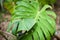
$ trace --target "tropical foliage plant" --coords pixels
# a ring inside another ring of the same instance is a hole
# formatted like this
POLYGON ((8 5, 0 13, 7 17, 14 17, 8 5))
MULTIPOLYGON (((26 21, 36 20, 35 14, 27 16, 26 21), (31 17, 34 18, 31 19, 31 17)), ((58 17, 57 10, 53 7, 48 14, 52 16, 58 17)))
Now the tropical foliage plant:
MULTIPOLYGON (((17 37, 17 40, 51 40, 51 38, 54 34, 56 30, 55 27, 56 26, 55 22, 56 16, 54 12, 53 10, 52 12, 52 7, 51 6, 44 3, 43 7, 41 8, 42 5, 41 4, 40 6, 41 2, 40 0, 13 0, 15 1, 11 0, 6 0, 4 3, 4 8, 8 10, 11 14, 11 20, 8 26, 7 31, 8 32, 10 32, 17 37), (21 33, 23 34, 20 34, 21 33)), ((44 0, 43 2, 45 2, 44 0)), ((46 0, 46 2, 47 2, 47 1, 46 0)), ((53 2, 52 1, 52 3, 53 3, 53 2)), ((48 4, 49 4, 49 3, 48 2, 48 4)))
POLYGON ((55 0, 38 0, 41 5, 50 4, 51 5, 55 3, 57 1, 55 0))

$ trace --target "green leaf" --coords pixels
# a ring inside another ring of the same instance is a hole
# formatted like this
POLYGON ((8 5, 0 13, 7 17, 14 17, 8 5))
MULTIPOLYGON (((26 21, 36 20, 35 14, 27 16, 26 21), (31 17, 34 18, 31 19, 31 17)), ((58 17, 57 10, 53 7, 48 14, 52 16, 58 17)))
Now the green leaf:
POLYGON ((17 34, 17 32, 19 21, 18 21, 14 23, 13 26, 12 30, 12 34, 15 35, 17 34))
POLYGON ((47 11, 46 11, 48 15, 49 15, 55 19, 56 19, 56 15, 54 11, 49 10, 47 11))
MULTIPOLYGON (((36 40, 51 40, 51 35, 52 37, 56 29, 55 28, 55 19, 51 18, 52 17, 47 14, 48 10, 45 9, 50 8, 50 6, 49 5, 45 5, 36 16, 35 18, 37 19, 36 22, 36 23, 28 33, 28 34, 24 35, 26 36, 24 37, 22 37, 23 40, 27 40, 28 39, 23 39, 27 36, 25 35, 29 36, 30 35, 32 36, 33 34, 33 39, 36 40), (31 32, 32 34, 29 33, 31 32), (47 11, 47 12, 46 13, 46 11, 47 11), (37 17, 37 15, 38 15, 38 16, 37 17)), ((54 17, 54 16, 53 15, 53 17, 54 17)))
POLYGON ((57 1, 55 0, 39 0, 37 1, 41 4, 39 5, 45 6, 43 5, 50 4, 48 5, 52 4, 51 5, 55 3, 57 1))
POLYGON ((40 17, 46 20, 47 20, 47 23, 48 21, 50 25, 51 25, 54 29, 56 25, 55 22, 56 17, 55 19, 51 18, 51 16, 50 16, 45 12, 47 11, 43 12, 43 14, 41 13, 40 17))
MULTIPOLYGON (((15 20, 19 20, 19 22, 18 31, 16 32, 18 32, 22 30, 29 31, 33 26, 36 22, 35 18, 37 18, 35 16, 37 15, 38 17, 37 13, 39 12, 37 12, 39 8, 39 6, 37 2, 36 1, 30 2, 32 3, 24 1, 21 1, 17 2, 17 3, 15 7, 15 9, 12 14, 12 19, 11 20, 13 24, 15 21, 15 20), (20 3, 20 4, 19 5, 19 3, 20 3), (36 6, 35 7, 35 5, 36 5, 36 6)), ((10 29, 9 28, 9 30, 10 30, 10 29)))
MULTIPOLYGON (((44 7, 42 7, 42 9, 39 9, 40 8, 39 3, 35 1, 31 1, 31 2, 30 1, 19 1, 16 3, 15 8, 13 12, 11 12, 12 18, 11 19, 13 25, 15 22, 16 24, 14 25, 14 27, 12 28, 12 32, 13 34, 16 35, 15 33, 16 33, 23 30, 25 31, 28 31, 20 38, 20 40, 51 40, 51 36, 53 36, 54 33, 56 29, 55 29, 55 19, 56 19, 56 15, 52 11, 45 10, 48 8, 52 9, 52 7, 48 5, 45 5, 44 7), (49 15, 52 15, 54 17, 54 19, 50 16, 49 15), (18 25, 18 28, 17 28, 17 25, 18 25), (16 29, 17 29, 17 32, 16 32, 16 29), (19 25, 17 23, 19 23, 19 25), (51 14, 52 13, 52 14, 51 14), (18 21, 18 22, 17 22, 18 21), (16 23, 17 22, 17 23, 16 23)), ((10 30, 11 27, 8 28, 10 30)))
POLYGON ((45 26, 44 28, 44 24, 42 27, 42 22, 40 25, 41 29, 43 32, 46 38, 46 40, 50 40, 50 34, 46 28, 45 26))
POLYGON ((36 22, 36 21, 33 20, 35 19, 24 19, 19 22, 19 26, 17 31, 19 32, 21 30, 25 30, 26 31, 27 30, 28 31, 33 27, 36 22))
POLYGON ((14 30, 16 27, 13 27, 16 25, 17 26, 17 24, 18 24, 20 20, 12 20, 14 21, 10 21, 7 28, 7 32, 10 32, 12 28, 14 30), (15 24, 15 25, 14 26, 14 24, 15 24))
POLYGON ((7 32, 10 32, 10 30, 12 26, 12 22, 9 22, 7 30, 7 32))
MULTIPOLYGON (((37 34, 38 38, 38 39, 43 40, 45 40, 43 33, 39 25, 35 25, 34 28, 36 32, 38 35, 37 34), (38 27, 37 28, 37 26, 38 26, 38 27)), ((34 34, 34 33, 33 32, 33 34, 34 34)), ((35 35, 35 37, 36 37, 36 36, 35 35)), ((34 39, 35 39, 35 38, 34 37, 34 39)), ((37 40, 37 39, 36 38, 36 40, 37 40)))
POLYGON ((12 14, 20 17, 21 18, 34 18, 35 17, 37 12, 39 8, 39 6, 37 2, 35 2, 35 1, 30 3, 30 2, 21 1, 16 3, 17 4, 13 13, 12 14), (36 5, 36 6, 35 7, 35 5, 36 5))
POLYGON ((35 30, 33 33, 32 31, 33 37, 34 40, 39 40, 39 36, 37 32, 35 30))

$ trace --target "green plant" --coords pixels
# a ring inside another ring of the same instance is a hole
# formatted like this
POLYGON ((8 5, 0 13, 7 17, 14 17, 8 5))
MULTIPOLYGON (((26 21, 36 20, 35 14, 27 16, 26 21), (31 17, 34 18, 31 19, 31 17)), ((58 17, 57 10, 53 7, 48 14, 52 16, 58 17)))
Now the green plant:
POLYGON ((9 2, 6 2, 4 3, 4 6, 11 13, 12 16, 11 16, 11 20, 8 26, 8 28, 7 28, 7 32, 10 32, 11 31, 12 34, 15 35, 16 37, 18 37, 18 40, 51 40, 51 36, 53 36, 54 32, 56 31, 55 26, 56 24, 55 23, 56 16, 55 13, 51 10, 52 8, 51 6, 48 5, 44 5, 42 8, 40 8, 41 7, 41 5, 39 5, 39 2, 37 0, 28 0, 28 1, 27 0, 17 1, 17 2, 14 2, 12 1, 12 2, 9 1, 9 2), (18 34, 20 31, 24 31, 23 35, 20 36, 18 36, 18 34), (10 5, 9 4, 10 4, 10 5), (12 4, 12 5, 11 4, 12 4), (8 5, 9 5, 9 6, 8 5), (12 27, 13 26, 13 27, 12 27))
POLYGON ((38 0, 41 5, 50 4, 51 5, 55 3, 57 1, 55 0, 38 0))

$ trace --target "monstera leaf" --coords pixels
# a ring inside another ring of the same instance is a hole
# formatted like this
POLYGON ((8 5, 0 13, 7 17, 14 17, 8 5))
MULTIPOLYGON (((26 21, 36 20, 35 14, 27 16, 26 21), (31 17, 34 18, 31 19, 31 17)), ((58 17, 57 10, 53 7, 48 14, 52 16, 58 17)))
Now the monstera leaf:
MULTIPOLYGON (((29 31, 33 26, 36 22, 36 19, 38 15, 39 6, 37 2, 34 2, 36 1, 29 3, 31 2, 21 1, 19 2, 17 2, 15 8, 14 12, 12 13, 12 17, 11 22, 13 22, 9 24, 9 25, 13 24, 17 22, 19 23, 18 27, 17 32, 23 30, 29 31), (19 3, 20 3, 20 4, 19 5, 19 3)), ((10 26, 7 31, 11 30, 9 28, 11 28, 10 26)), ((15 26, 15 28, 16 28, 16 27, 15 26)))
MULTIPOLYGON (((21 40, 51 40, 51 35, 52 37, 55 31, 55 22, 56 16, 54 12, 50 10, 46 10, 49 8, 52 9, 51 6, 47 5, 45 5, 44 8, 43 6, 41 10, 39 4, 37 1, 18 1, 15 6, 13 12, 11 12, 12 17, 7 29, 8 32, 12 31, 13 36, 14 35, 17 35, 18 32, 23 31, 21 30, 27 31, 23 36, 18 39, 21 40)), ((10 10, 10 9, 9 8, 9 10, 10 10)))
POLYGON ((37 20, 36 24, 33 27, 30 32, 30 31, 22 37, 20 38, 20 40, 51 40, 51 36, 53 36, 54 32, 55 32, 55 19, 56 19, 56 16, 55 13, 53 11, 48 11, 48 10, 46 10, 47 7, 50 7, 46 5, 40 11, 38 16, 39 16, 38 20, 37 20), (53 16, 54 17, 54 19, 51 16, 53 16), (51 15, 50 17, 49 15, 51 15), (51 14, 51 13, 53 13, 51 14), (52 15, 52 14, 54 14, 52 15))

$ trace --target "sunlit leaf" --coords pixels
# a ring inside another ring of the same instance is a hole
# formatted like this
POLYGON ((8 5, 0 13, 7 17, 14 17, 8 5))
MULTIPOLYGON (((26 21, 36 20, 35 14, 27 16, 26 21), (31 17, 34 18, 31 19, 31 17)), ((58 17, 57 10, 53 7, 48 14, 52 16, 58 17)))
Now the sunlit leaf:
MULTIPOLYGON (((47 5, 43 6, 40 10, 40 6, 38 2, 36 1, 18 1, 15 6, 13 12, 11 12, 12 17, 11 20, 12 23, 10 27, 8 27, 8 30, 11 31, 11 27, 13 24, 12 31, 13 35, 17 35, 14 33, 17 33, 24 30, 24 31, 28 31, 21 37, 20 36, 20 40, 51 40, 51 35, 52 37, 56 29, 55 28, 55 22, 56 16, 54 12, 52 11, 45 10, 48 8, 51 10, 53 8, 51 6, 47 5), (51 16, 50 17, 50 15, 51 15, 51 16), (14 23, 15 23, 15 24, 14 25, 14 23), (17 25, 17 23, 18 23, 18 24, 17 25)), ((10 9, 9 8, 9 10, 10 10, 10 9)))

